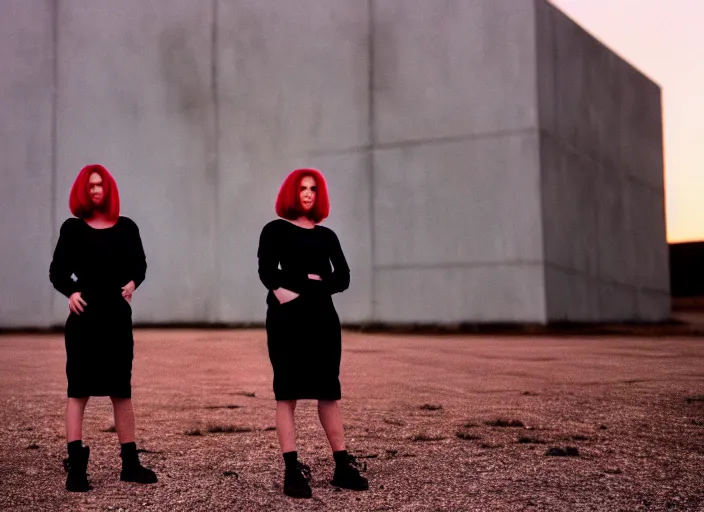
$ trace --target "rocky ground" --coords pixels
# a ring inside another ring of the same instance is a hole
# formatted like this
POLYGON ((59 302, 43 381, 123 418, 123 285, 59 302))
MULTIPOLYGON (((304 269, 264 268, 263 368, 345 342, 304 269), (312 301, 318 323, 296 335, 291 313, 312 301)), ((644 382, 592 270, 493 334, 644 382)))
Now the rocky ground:
POLYGON ((133 384, 142 461, 157 472, 161 481, 151 487, 119 482, 119 451, 109 400, 96 397, 87 406, 84 440, 92 449, 89 469, 94 489, 85 495, 65 492, 62 460, 65 455, 63 412, 65 397, 64 352, 62 335, 0 335, 0 509, 30 511, 125 510, 136 511, 300 510, 421 511, 569 511, 704 510, 704 337, 633 337, 409 335, 345 333, 342 371, 343 405, 349 449, 367 466, 370 492, 339 491, 328 484, 334 466, 313 403, 302 403, 297 411, 300 458, 313 468, 313 500, 293 501, 282 495, 282 465, 273 424, 274 402, 263 330, 137 330, 133 384))

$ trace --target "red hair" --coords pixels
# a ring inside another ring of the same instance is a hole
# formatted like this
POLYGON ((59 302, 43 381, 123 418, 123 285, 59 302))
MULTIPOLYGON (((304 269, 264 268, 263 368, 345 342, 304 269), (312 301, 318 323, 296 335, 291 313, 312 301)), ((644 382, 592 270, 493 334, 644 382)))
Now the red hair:
POLYGON ((84 167, 79 173, 75 180, 70 193, 69 206, 73 215, 79 218, 85 218, 92 215, 94 208, 89 192, 90 185, 89 181, 90 177, 93 173, 99 174, 103 181, 103 187, 104 199, 102 207, 109 220, 117 221, 120 210, 120 202, 118 189, 114 179, 107 169, 102 166, 97 164, 92 164, 84 167))
POLYGON ((288 175, 282 184, 276 200, 276 211, 277 215, 285 219, 294 220, 302 216, 306 216, 316 223, 318 223, 328 217, 330 210, 330 205, 326 181, 322 173, 316 169, 308 168, 304 168, 295 170, 288 175), (300 186, 304 177, 311 177, 315 179, 317 189, 315 202, 313 207, 309 212, 305 212, 300 203, 300 186))

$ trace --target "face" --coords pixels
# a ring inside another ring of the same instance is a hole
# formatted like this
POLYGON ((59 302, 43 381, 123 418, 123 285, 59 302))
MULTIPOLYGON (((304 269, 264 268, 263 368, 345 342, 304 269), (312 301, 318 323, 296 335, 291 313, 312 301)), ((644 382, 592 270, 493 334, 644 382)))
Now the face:
POLYGON ((305 213, 308 212, 314 207, 317 194, 317 187, 315 179, 309 176, 305 176, 301 181, 299 192, 300 203, 305 213))
POLYGON ((93 172, 89 178, 88 190, 91 199, 95 207, 101 206, 104 200, 104 195, 103 180, 100 174, 93 172))

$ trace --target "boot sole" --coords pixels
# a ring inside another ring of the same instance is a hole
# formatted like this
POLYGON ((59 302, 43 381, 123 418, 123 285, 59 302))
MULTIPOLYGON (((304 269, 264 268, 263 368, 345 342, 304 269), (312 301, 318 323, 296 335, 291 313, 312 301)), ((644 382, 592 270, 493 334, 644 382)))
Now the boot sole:
POLYGON ((141 481, 132 479, 128 479, 120 477, 120 481, 133 483, 137 483, 146 485, 153 484, 158 482, 158 480, 150 481, 141 481))
POLYGON ((290 493, 292 492, 288 491, 284 486, 283 494, 291 498, 298 499, 308 499, 312 498, 312 489, 308 489, 306 493, 302 494, 290 493))
POLYGON ((312 493, 308 495, 294 495, 284 492, 284 494, 288 497, 295 499, 311 499, 312 497, 312 493))
POLYGON ((92 488, 93 487, 89 485, 87 488, 82 487, 78 488, 74 487, 66 486, 66 490, 70 492, 87 492, 91 490, 92 488))
POLYGON ((355 491, 367 491, 369 488, 368 483, 366 486, 362 487, 353 487, 342 485, 331 480, 330 485, 343 489, 355 491))

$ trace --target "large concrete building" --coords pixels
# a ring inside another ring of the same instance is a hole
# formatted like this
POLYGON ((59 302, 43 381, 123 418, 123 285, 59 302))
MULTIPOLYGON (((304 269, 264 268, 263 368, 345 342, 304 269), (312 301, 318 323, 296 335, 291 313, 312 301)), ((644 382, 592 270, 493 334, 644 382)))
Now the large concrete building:
POLYGON ((350 324, 371 322, 412 323, 597 321, 659 321, 669 316, 670 304, 664 206, 660 88, 544 0, 211 0, 8 0, 0 3, 0 235, 2 239, 0 327, 44 327, 63 324, 68 304, 49 284, 48 267, 61 223, 68 215, 68 192, 78 170, 87 163, 102 163, 114 173, 122 193, 123 213, 139 223, 148 258, 148 277, 134 298, 136 323, 262 323, 265 291, 256 276, 256 249, 261 226, 274 217, 273 204, 281 179, 297 166, 317 166, 328 176, 333 209, 327 224, 338 232, 352 268, 352 287, 335 299, 343 321, 350 324))

